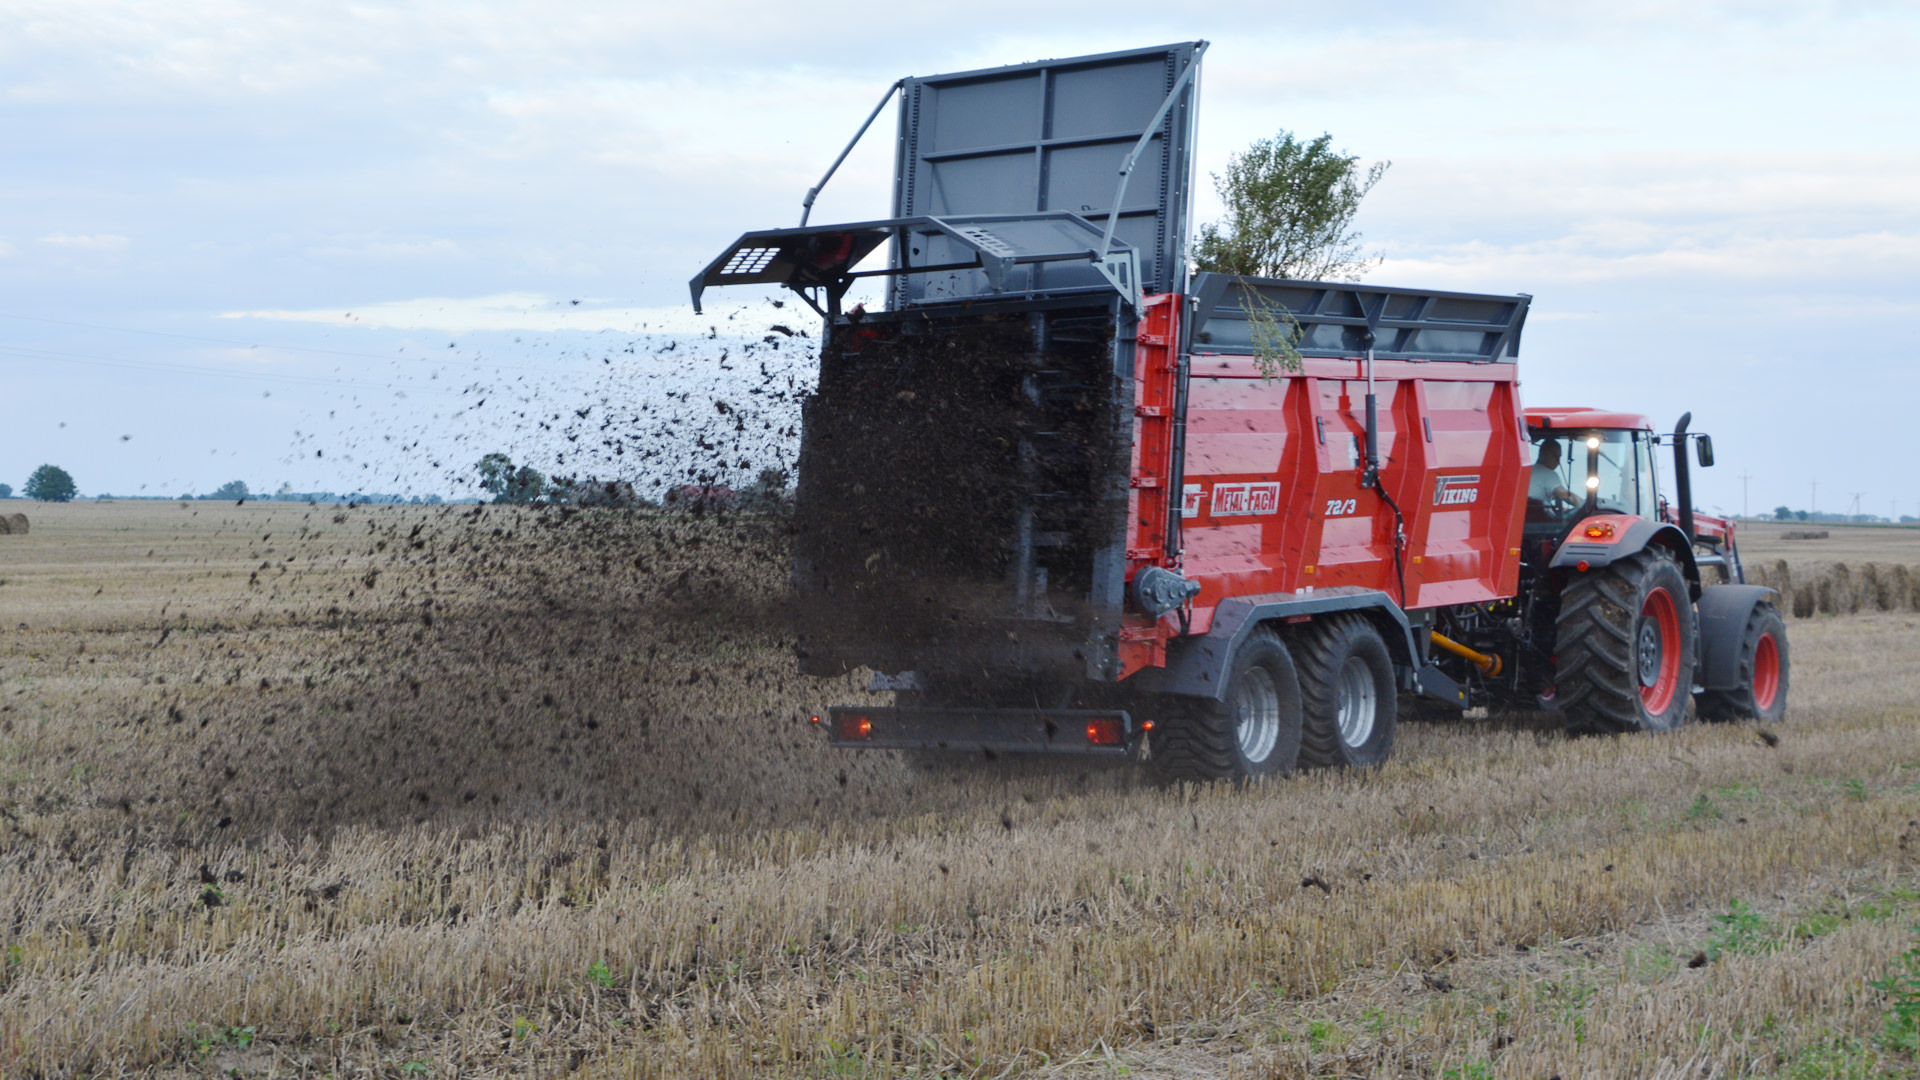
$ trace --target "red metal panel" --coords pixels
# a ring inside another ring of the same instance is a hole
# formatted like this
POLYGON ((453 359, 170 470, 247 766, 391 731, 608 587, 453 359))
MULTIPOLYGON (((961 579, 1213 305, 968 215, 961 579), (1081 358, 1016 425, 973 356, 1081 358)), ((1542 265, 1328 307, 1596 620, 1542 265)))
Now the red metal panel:
POLYGON ((1531 426, 1556 429, 1575 428, 1621 429, 1652 431, 1654 427, 1645 415, 1595 409, 1587 407, 1533 407, 1525 410, 1526 421, 1531 426))
MULTIPOLYGON (((1166 526, 1172 491, 1172 426, 1178 375, 1179 316, 1185 300, 1176 294, 1160 294, 1148 298, 1140 320, 1135 349, 1135 429, 1130 476, 1128 562, 1128 583, 1140 568, 1155 565, 1178 569, 1178 554, 1165 551, 1166 526)), ((1142 667, 1165 665, 1166 642, 1175 630, 1168 619, 1154 620, 1130 611, 1124 615, 1118 648, 1123 677, 1142 667)))
POLYGON ((1526 464, 1512 364, 1382 361, 1375 364, 1382 488, 1404 517, 1406 545, 1395 568, 1395 515, 1381 493, 1363 487, 1365 364, 1359 359, 1307 359, 1301 371, 1265 379, 1252 358, 1208 356, 1194 366, 1189 385, 1185 480, 1190 510, 1185 523, 1183 573, 1202 584, 1188 629, 1196 634, 1209 628, 1213 608, 1228 597, 1349 585, 1381 590, 1400 602, 1403 572, 1409 608, 1480 602, 1511 596, 1517 585, 1526 464))

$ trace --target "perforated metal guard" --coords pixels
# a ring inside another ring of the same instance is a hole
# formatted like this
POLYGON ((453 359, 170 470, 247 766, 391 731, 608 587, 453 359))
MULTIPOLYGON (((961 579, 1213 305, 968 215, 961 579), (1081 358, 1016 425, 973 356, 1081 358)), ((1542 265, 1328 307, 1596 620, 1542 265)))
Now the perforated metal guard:
POLYGON ((731 277, 757 274, 765 269, 779 253, 779 246, 742 247, 734 252, 723 269, 718 274, 722 277, 731 277))
POLYGON ((1258 306, 1288 330, 1297 329, 1296 348, 1304 356, 1359 357, 1367 352, 1366 336, 1371 330, 1375 359, 1450 360, 1511 363, 1516 357, 1530 297, 1459 293, 1337 282, 1313 282, 1204 273, 1194 278, 1195 311, 1190 327, 1193 354, 1247 355, 1255 352, 1248 308, 1258 306))

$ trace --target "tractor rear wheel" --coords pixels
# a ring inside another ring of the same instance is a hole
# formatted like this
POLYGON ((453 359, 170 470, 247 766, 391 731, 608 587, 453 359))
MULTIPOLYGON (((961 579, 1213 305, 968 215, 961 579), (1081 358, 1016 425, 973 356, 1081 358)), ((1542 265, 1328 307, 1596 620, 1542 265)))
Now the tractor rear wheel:
POLYGON ((1377 765, 1391 754, 1399 714, 1392 662, 1379 631, 1364 616, 1348 613, 1319 618, 1297 637, 1304 716, 1301 762, 1312 767, 1377 765))
POLYGON ((1153 729, 1150 760, 1154 773, 1165 781, 1250 780, 1282 775, 1294 770, 1301 747, 1301 692, 1295 664, 1285 644, 1269 631, 1257 630, 1239 646, 1225 681, 1223 700, 1178 697, 1153 729))
POLYGON ((1555 701, 1574 730, 1606 733, 1672 730, 1684 724, 1695 667, 1697 629, 1688 584, 1676 558, 1664 548, 1651 547, 1595 572, 1574 575, 1565 585, 1556 630, 1555 701))
POLYGON ((1772 603, 1760 602, 1750 613, 1742 640, 1737 669, 1739 682, 1737 689, 1709 691, 1696 696, 1697 713, 1704 719, 1721 720, 1758 719, 1771 722, 1780 720, 1785 714, 1789 681, 1789 654, 1786 630, 1782 616, 1772 603))

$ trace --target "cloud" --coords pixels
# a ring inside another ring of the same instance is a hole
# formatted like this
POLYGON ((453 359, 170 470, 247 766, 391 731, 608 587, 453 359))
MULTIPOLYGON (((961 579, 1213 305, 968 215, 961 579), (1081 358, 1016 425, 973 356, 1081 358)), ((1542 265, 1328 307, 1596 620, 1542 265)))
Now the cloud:
POLYGON ((429 240, 371 240, 361 243, 344 243, 317 245, 307 249, 309 254, 324 256, 342 256, 383 261, 458 257, 466 254, 461 245, 451 239, 440 238, 429 240))
POLYGON ((111 234, 80 235, 54 234, 37 238, 37 242, 56 247, 76 250, 115 251, 125 249, 130 242, 128 237, 111 234))
MULTIPOLYGON (((465 298, 425 298, 376 302, 345 309, 271 310, 229 311, 219 317, 227 319, 256 319, 402 330, 432 330, 455 334, 479 331, 619 331, 703 336, 715 328, 724 333, 755 305, 748 303, 725 305, 709 304, 705 315, 695 315, 689 306, 662 307, 608 306, 604 301, 557 299, 542 294, 517 292, 465 298)), ((765 328, 756 321, 735 332, 759 332, 765 328)))

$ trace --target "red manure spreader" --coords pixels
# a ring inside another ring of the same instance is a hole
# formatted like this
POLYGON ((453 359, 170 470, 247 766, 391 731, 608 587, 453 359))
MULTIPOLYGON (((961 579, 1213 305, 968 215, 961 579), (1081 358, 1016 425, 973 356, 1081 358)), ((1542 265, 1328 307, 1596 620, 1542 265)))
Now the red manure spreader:
POLYGON ((1194 110, 1203 41, 899 81, 866 120, 900 97, 892 217, 746 233, 691 282, 696 307, 709 286, 778 283, 792 289, 824 318, 818 390, 806 400, 796 499, 793 579, 802 671, 833 676, 866 666, 892 708, 834 707, 824 725, 837 746, 917 750, 927 760, 1026 753, 1141 755, 1170 779, 1256 778, 1307 766, 1375 764, 1389 756, 1400 718, 1476 709, 1556 709, 1581 730, 1667 730, 1687 718, 1780 717, 1788 689, 1788 639, 1770 590, 1744 584, 1732 524, 1691 510, 1688 456, 1711 465, 1711 441, 1686 427, 1658 435, 1643 416, 1584 408, 1523 409, 1516 364, 1529 297, 1188 273, 1194 110), (872 277, 886 289, 880 310, 844 306, 850 288, 872 277), (1654 462, 1670 446, 1675 492, 1663 497, 1654 462))

